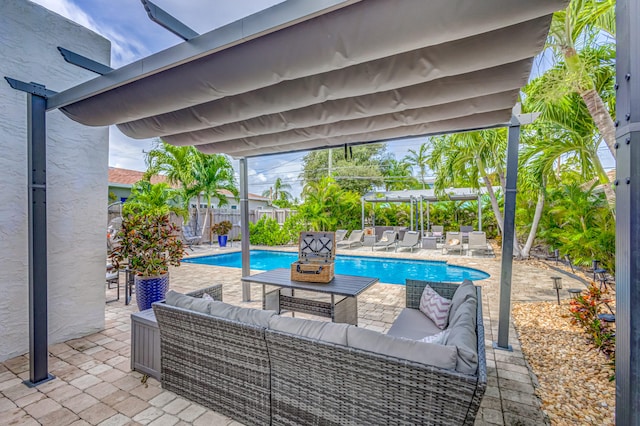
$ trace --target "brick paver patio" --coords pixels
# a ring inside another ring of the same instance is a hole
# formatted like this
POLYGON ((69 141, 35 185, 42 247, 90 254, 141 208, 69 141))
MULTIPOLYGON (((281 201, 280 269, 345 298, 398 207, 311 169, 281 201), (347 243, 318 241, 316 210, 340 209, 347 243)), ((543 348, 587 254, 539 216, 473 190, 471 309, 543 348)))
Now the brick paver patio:
MULTIPOLYGON (((126 307, 122 297, 119 301, 107 304, 105 310, 105 329, 98 333, 50 346, 49 370, 57 379, 30 389, 21 382, 29 377, 28 353, 0 364, 0 424, 17 425, 100 425, 109 426, 141 424, 146 425, 240 425, 231 419, 163 390, 158 381, 150 378, 143 383, 143 375, 130 369, 130 314, 138 309, 134 303, 126 307)), ((454 264, 478 268, 491 274, 491 278, 478 282, 483 288, 483 308, 486 336, 488 387, 475 425, 538 425, 546 422, 534 392, 535 381, 526 365, 515 331, 511 325, 510 338, 513 352, 494 350, 491 344, 497 339, 499 296, 499 279, 500 263, 498 259, 463 256, 443 256, 440 250, 422 250, 412 253, 372 252, 369 247, 343 251, 377 256, 425 259, 444 259, 454 264)), ((252 302, 241 302, 240 269, 216 267, 184 263, 171 271, 171 288, 184 292, 223 282, 225 302, 246 306, 261 307, 261 290, 258 285, 252 288, 252 302)), ((404 286, 378 283, 358 298, 359 326, 386 332, 404 305, 404 286)), ((556 300, 550 277, 555 271, 537 269, 523 263, 513 263, 512 301, 556 300)), ((238 250, 205 246, 197 248, 191 255, 238 250)), ((564 276, 565 288, 582 287, 580 282, 564 276)), ((113 298, 116 290, 108 290, 107 300, 113 298)))

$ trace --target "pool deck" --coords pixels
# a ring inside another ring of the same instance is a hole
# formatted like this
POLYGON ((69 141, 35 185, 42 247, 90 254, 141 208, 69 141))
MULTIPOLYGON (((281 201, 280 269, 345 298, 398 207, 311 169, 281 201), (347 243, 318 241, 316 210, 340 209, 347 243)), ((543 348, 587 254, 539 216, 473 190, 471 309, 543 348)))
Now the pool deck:
MULTIPOLYGON (((85 337, 50 346, 50 371, 57 379, 34 388, 28 388, 21 382, 29 376, 27 354, 0 363, 0 423, 16 425, 151 425, 240 425, 231 419, 163 390, 158 382, 150 377, 145 384, 141 383, 142 374, 130 371, 130 313, 137 311, 135 303, 126 307, 122 298, 117 302, 105 304, 105 330, 85 337)), ((339 250, 338 253, 399 258, 445 260, 453 264, 480 269, 491 274, 490 278, 475 283, 482 286, 488 378, 488 386, 475 425, 536 425, 548 424, 534 393, 535 379, 527 366, 514 327, 510 325, 510 343, 514 351, 495 350, 492 345, 497 338, 499 299, 500 260, 496 257, 473 257, 465 255, 442 255, 441 250, 425 250, 397 253, 361 248, 339 250)), ((171 289, 184 292, 222 282, 225 302, 243 306, 261 307, 259 286, 252 287, 252 302, 241 302, 240 269, 184 263, 171 271, 171 289)), ((358 298, 359 326, 386 333, 404 305, 404 285, 377 283, 358 298)), ((557 296, 551 285, 551 277, 556 271, 536 268, 525 263, 513 262, 512 301, 553 301, 557 296)), ((188 253, 194 256, 239 250, 238 243, 233 247, 220 249, 216 246, 198 246, 188 253)), ((563 277, 565 288, 581 288, 583 284, 569 277, 563 277)), ((107 299, 113 298, 115 290, 107 290, 107 299)), ((296 251, 296 246, 285 250, 296 251)))

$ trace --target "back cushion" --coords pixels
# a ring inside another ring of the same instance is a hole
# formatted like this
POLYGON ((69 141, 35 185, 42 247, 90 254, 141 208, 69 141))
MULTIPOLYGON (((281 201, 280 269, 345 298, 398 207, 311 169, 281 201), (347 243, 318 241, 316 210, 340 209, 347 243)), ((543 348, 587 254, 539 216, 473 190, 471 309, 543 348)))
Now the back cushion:
POLYGON ((449 323, 450 323, 458 308, 463 302, 470 298, 477 299, 477 292, 475 287, 472 281, 465 279, 458 287, 455 292, 451 300, 451 306, 449 312, 449 323))
POLYGON ((218 301, 210 301, 209 309, 209 314, 221 318, 225 318, 230 320, 261 327, 267 328, 269 324, 269 320, 276 314, 275 311, 246 308, 230 305, 226 303, 218 301))
POLYGON ((477 340, 476 327, 477 304, 475 298, 470 298, 461 304, 452 318, 448 328, 449 334, 446 341, 446 345, 451 345, 456 347, 458 352, 458 357, 456 366, 456 370, 462 373, 469 374, 475 374, 478 366, 477 340))
POLYGON ((270 329, 297 335, 308 338, 347 346, 347 332, 348 324, 334 323, 326 321, 320 321, 274 315, 270 318, 269 325, 270 329))
POLYGON ((374 331, 353 326, 349 326, 347 332, 347 342, 348 346, 366 351, 394 357, 446 369, 454 370, 458 359, 456 347, 423 342, 390 336, 374 331))
POLYGON ((176 292, 172 290, 169 290, 166 295, 165 300, 166 305, 173 306, 193 311, 200 313, 209 314, 209 309, 210 301, 202 298, 198 298, 186 295, 176 292))

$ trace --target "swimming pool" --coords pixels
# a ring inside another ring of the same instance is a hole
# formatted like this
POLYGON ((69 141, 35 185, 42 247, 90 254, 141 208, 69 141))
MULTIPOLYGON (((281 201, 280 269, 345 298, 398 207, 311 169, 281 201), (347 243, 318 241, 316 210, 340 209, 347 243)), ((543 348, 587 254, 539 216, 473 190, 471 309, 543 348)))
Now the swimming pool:
MULTIPOLYGON (((341 255, 337 255, 335 262, 335 273, 372 277, 378 277, 381 283, 400 284, 405 285, 405 278, 410 278, 438 282, 462 282, 465 278, 475 281, 488 278, 490 275, 479 270, 459 266, 449 265, 441 261, 433 261, 341 255)), ((289 268, 291 264, 299 258, 297 252, 284 252, 265 250, 252 250, 250 253, 251 269, 258 270, 269 270, 277 268, 289 268)), ((207 256, 184 259, 183 262, 199 264, 241 268, 241 252, 207 256)))

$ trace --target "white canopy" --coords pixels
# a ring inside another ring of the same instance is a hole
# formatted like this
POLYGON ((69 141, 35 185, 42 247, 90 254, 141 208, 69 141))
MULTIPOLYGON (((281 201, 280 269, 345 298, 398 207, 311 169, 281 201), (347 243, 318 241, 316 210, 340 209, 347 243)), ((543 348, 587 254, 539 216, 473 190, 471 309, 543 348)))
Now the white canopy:
POLYGON ((243 157, 394 139, 401 137, 443 133, 506 125, 519 92, 529 76, 533 59, 543 48, 553 12, 565 6, 567 0, 417 0, 303 1, 289 0, 255 15, 197 37, 50 98, 49 107, 60 107, 72 120, 95 126, 117 124, 122 132, 134 138, 160 137, 174 145, 196 145, 201 151, 243 157))

